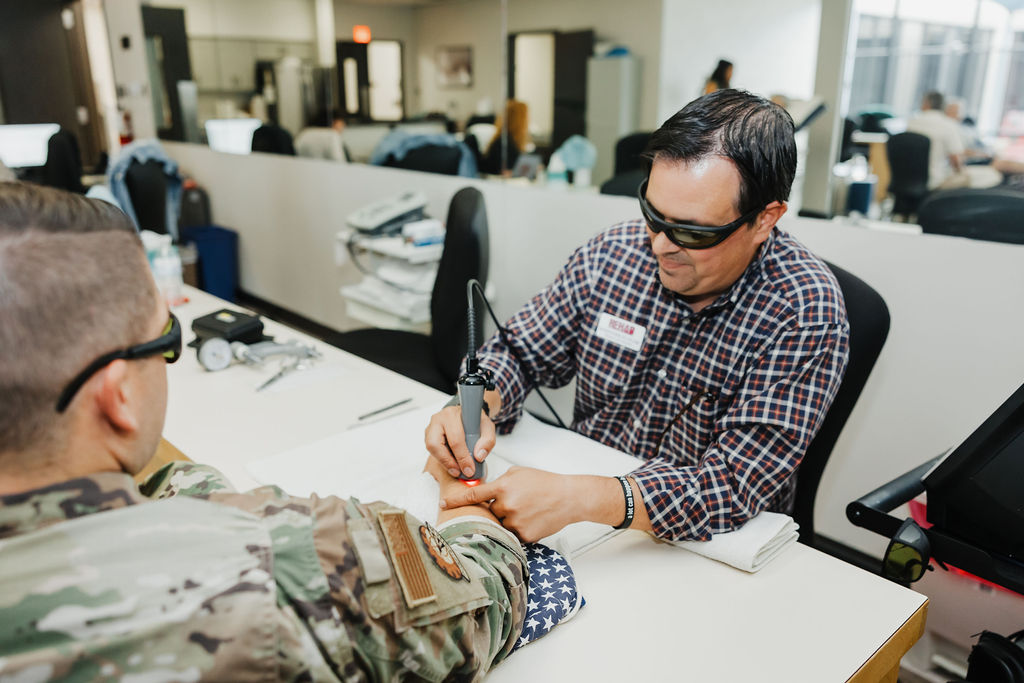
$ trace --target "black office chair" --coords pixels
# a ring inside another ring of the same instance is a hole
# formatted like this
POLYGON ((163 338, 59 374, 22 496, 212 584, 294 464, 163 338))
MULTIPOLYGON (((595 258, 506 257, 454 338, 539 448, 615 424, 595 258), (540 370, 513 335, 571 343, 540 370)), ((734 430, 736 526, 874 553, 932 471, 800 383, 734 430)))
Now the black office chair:
POLYGON ((364 329, 327 336, 324 340, 335 346, 444 392, 453 393, 460 370, 460 363, 467 350, 466 283, 473 278, 486 287, 489 259, 488 223, 482 194, 476 188, 468 187, 457 191, 450 203, 443 251, 431 297, 432 332, 429 336, 410 332, 379 329, 364 329))
POLYGON ((861 111, 858 115, 860 122, 860 128, 863 132, 870 133, 883 133, 887 131, 884 125, 885 121, 894 117, 891 113, 883 111, 861 111))
POLYGON ((894 197, 893 213, 909 217, 916 214, 920 203, 929 192, 928 185, 930 141, 928 137, 915 133, 906 132, 891 136, 886 143, 887 154, 891 172, 891 178, 888 190, 894 197))
POLYGON ((866 145, 859 145, 852 142, 853 134, 857 129, 857 123, 853 120, 849 118, 844 118, 843 131, 841 139, 841 143, 839 161, 843 162, 852 158, 855 154, 859 153, 867 155, 868 149, 866 145))
POLYGON ((167 216, 168 184, 163 165, 160 161, 150 160, 143 163, 132 162, 126 172, 125 181, 131 203, 137 219, 140 230, 148 230, 162 234, 168 234, 167 216))
POLYGON ((920 205, 917 219, 924 232, 929 233, 959 236, 990 241, 1024 244, 1024 193, 1014 190, 998 188, 984 189, 970 189, 966 188, 933 192, 920 205))
POLYGON ((641 156, 652 134, 651 132, 638 132, 622 137, 616 142, 614 154, 614 175, 618 176, 628 171, 645 168, 645 164, 641 156))
POLYGON ((815 541, 814 514, 814 503, 821 478, 834 446, 865 384, 886 340, 890 325, 890 315, 884 299, 871 287, 859 278, 837 266, 827 263, 837 279, 844 298, 850 327, 849 358, 847 367, 833 403, 829 409, 818 433, 811 442, 798 470, 793 517, 800 527, 800 541, 813 547, 815 541))
POLYGON ((82 165, 79 147, 76 136, 70 131, 62 127, 49 138, 47 146, 47 158, 42 170, 41 182, 48 186, 79 193, 84 193, 85 189, 81 182, 82 170, 82 165))
POLYGON ((466 129, 475 124, 482 123, 494 124, 496 120, 495 114, 485 114, 487 115, 474 114, 469 117, 465 125, 466 129))
POLYGON ((451 175, 458 175, 462 154, 461 148, 457 146, 452 146, 427 144, 407 151, 400 160, 390 154, 383 164, 385 166, 427 172, 451 175))
POLYGON ((254 152, 259 152, 295 156, 296 154, 291 133, 282 127, 275 124, 264 124, 254 131, 250 148, 254 152))
POLYGON ((600 187, 600 193, 604 194, 636 197, 639 185, 643 181, 647 174, 646 169, 633 169, 617 175, 603 183, 600 187))

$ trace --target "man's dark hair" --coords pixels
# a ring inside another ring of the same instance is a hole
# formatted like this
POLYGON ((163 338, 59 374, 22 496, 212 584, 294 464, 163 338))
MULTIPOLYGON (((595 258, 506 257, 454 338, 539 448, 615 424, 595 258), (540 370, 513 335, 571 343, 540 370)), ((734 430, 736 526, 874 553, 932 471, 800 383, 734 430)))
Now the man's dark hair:
POLYGON ((933 90, 925 93, 923 99, 929 109, 940 111, 944 108, 944 97, 942 93, 938 91, 933 90))
POLYGON ((670 118, 652 135, 642 156, 651 164, 655 161, 696 162, 712 156, 724 157, 734 163, 741 177, 737 209, 742 214, 763 207, 772 202, 788 200, 796 169, 796 151, 793 120, 784 109, 764 98, 742 90, 727 89, 713 92, 695 99, 670 118))

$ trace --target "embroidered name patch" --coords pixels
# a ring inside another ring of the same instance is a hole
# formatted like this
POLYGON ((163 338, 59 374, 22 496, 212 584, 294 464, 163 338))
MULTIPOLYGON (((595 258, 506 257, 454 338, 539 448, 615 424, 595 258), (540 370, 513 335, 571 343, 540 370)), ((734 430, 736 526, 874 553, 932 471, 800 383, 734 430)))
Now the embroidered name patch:
POLYGON ((454 552, 436 530, 426 525, 421 525, 419 529, 421 537, 428 553, 439 568, 449 577, 454 580, 464 579, 469 582, 469 578, 464 572, 454 552))
POLYGON ((644 327, 606 313, 600 313, 598 320, 596 334, 601 339, 638 352, 642 347, 646 331, 644 327))
POLYGON ((422 557, 416 547, 405 518, 405 512, 400 510, 384 510, 378 513, 378 517, 406 603, 411 608, 436 600, 437 596, 431 583, 422 557))

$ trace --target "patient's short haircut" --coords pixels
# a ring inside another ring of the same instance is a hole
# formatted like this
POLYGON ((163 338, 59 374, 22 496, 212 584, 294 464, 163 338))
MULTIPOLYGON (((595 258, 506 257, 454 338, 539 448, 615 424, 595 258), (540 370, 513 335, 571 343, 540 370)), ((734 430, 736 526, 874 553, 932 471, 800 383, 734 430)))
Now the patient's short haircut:
POLYGON ((742 214, 763 207, 772 202, 788 200, 796 170, 797 156, 792 118, 784 109, 767 99, 743 90, 727 89, 716 91, 695 99, 666 121, 651 137, 643 155, 648 162, 667 161, 694 163, 714 156, 727 158, 734 163, 741 177, 740 190, 736 209, 742 214))
POLYGON ((92 360, 106 352, 146 340, 155 310, 157 293, 140 240, 128 218, 114 206, 63 191, 21 183, 0 183, 0 420, 0 453, 9 454, 42 447, 61 436, 65 424, 54 408, 62 387, 92 360))
POLYGON ((23 182, 0 182, 0 235, 21 232, 29 228, 49 232, 88 232, 118 229, 134 232, 135 228, 130 219, 117 207, 112 204, 54 188, 23 182))

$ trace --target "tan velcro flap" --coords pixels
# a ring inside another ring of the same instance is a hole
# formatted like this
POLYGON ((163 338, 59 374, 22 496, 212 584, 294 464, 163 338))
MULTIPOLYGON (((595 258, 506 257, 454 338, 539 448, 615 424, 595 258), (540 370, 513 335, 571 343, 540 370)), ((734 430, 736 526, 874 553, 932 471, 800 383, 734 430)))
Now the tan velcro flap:
POLYGON ((406 522, 406 513, 401 510, 380 510, 378 517, 406 603, 411 608, 437 600, 437 595, 432 584, 421 554, 406 522))

